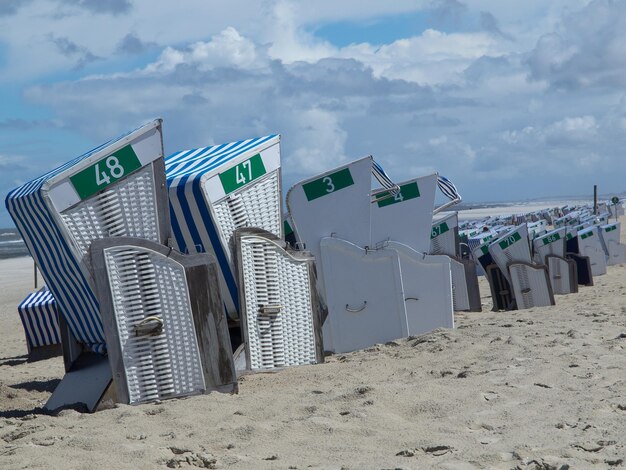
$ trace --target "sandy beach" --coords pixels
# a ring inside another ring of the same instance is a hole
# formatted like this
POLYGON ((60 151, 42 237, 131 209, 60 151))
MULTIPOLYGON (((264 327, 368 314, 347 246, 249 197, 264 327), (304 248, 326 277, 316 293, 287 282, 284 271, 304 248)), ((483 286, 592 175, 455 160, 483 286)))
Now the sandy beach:
POLYGON ((325 364, 287 369, 277 373, 248 375, 241 379, 239 395, 212 394, 139 406, 122 405, 90 415, 67 409, 54 416, 41 413, 41 408, 64 373, 61 357, 27 363, 26 345, 16 306, 33 287, 33 267, 31 258, 1 260, 0 332, 0 469, 137 469, 182 468, 285 469, 600 469, 626 467, 626 266, 610 266, 607 275, 595 278, 593 287, 581 287, 578 294, 557 297, 557 306, 509 312, 492 312, 488 284, 481 278, 483 312, 456 314, 456 328, 378 345, 366 350, 328 357, 325 364))

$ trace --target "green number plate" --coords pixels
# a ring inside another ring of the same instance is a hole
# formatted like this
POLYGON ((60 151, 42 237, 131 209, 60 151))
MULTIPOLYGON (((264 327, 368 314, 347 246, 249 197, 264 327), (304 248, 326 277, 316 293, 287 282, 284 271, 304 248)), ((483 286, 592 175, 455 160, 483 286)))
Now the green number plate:
POLYGON ((385 191, 378 194, 374 197, 376 198, 378 207, 383 207, 408 200, 420 197, 419 189, 417 183, 413 182, 405 185, 400 186, 400 192, 394 196, 391 196, 389 191, 385 191))
POLYGON ((581 235, 581 239, 583 239, 583 240, 590 237, 594 235, 593 231, 586 233, 581 235))
POLYGON ((292 228, 287 220, 284 220, 284 232, 285 236, 287 236, 293 233, 293 229, 292 228))
POLYGON ((345 168, 336 172, 310 182, 303 185, 303 189, 308 201, 311 201, 335 192, 350 186, 354 184, 354 182, 349 169, 345 168))
POLYGON ((482 254, 484 255, 488 254, 489 250, 488 252, 488 245, 484 245, 486 246, 482 246, 481 249, 482 254))
POLYGON ((605 231, 606 233, 616 230, 617 226, 616 225, 612 225, 614 226, 607 227, 605 231))
POLYGON ((571 240, 573 237, 574 236, 570 233, 569 232, 566 236, 566 240, 571 240))
POLYGON ((552 243, 561 239, 560 234, 556 233, 543 238, 542 241, 543 241, 543 245, 546 245, 552 243))
POLYGON ((221 181, 225 194, 228 194, 238 189, 256 179, 266 174, 266 170, 260 154, 257 154, 252 157, 230 168, 219 174, 220 181, 221 181))
POLYGON ((440 235, 449 231, 449 228, 446 222, 443 222, 443 223, 439 225, 432 228, 431 237, 431 239, 435 238, 440 235))
POLYGON ((86 199, 140 168, 141 164, 132 147, 128 145, 81 171, 70 177, 70 181, 82 200, 86 199))
POLYGON ((520 240, 521 240, 521 235, 516 232, 511 235, 507 237, 499 243, 500 248, 504 250, 516 242, 520 240))

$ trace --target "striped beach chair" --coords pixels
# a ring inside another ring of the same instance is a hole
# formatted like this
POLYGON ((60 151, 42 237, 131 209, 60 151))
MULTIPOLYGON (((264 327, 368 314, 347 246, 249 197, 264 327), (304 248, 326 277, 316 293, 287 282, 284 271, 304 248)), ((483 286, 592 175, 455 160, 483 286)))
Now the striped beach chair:
POLYGON ((87 348, 95 352, 105 352, 106 345, 90 270, 88 248, 93 240, 110 236, 135 235, 161 242, 167 239, 169 230, 167 200, 157 197, 159 186, 164 183, 164 170, 161 131, 161 120, 157 120, 93 149, 77 158, 10 192, 6 199, 6 206, 40 271, 74 337, 87 348))
POLYGON ((45 287, 28 295, 18 306, 18 312, 24 328, 29 356, 36 348, 42 348, 61 344, 61 338, 59 325, 58 312, 55 300, 50 291, 45 287))
POLYGON ((256 227, 261 228, 279 237, 283 238, 283 224, 281 204, 280 151, 280 135, 271 135, 262 137, 213 146, 177 152, 166 158, 166 172, 174 247, 188 254, 207 252, 216 257, 220 268, 219 278, 221 294, 227 314, 231 320, 239 320, 239 299, 236 273, 232 255, 232 237, 235 230, 241 227, 256 227))

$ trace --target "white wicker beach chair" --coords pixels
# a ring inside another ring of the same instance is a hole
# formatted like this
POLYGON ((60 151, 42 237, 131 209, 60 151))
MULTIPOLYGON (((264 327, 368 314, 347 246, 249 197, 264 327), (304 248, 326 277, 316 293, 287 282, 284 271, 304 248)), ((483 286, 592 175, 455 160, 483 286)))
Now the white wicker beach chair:
POLYGON ((207 252, 215 256, 220 266, 220 288, 226 311, 232 320, 239 319, 239 298, 236 273, 232 257, 232 237, 235 230, 241 227, 258 227, 283 238, 283 224, 281 204, 280 149, 280 135, 268 136, 191 150, 177 152, 166 158, 166 172, 171 211, 172 230, 175 248, 185 253, 207 252))
POLYGON ((591 266, 592 276, 597 276, 606 274, 606 256, 601 244, 598 226, 592 226, 579 231, 578 232, 578 244, 579 252, 581 255, 589 257, 591 266))
POLYGON ((549 279, 548 271, 545 265, 533 265, 529 263, 513 261, 508 266, 514 295, 518 309, 526 309, 530 308, 554 305, 555 303, 549 279))
POLYGON ((108 355, 116 387, 118 400, 123 403, 134 404, 201 393, 210 390, 233 392, 237 387, 231 347, 222 301, 219 296, 216 261, 208 254, 185 256, 162 245, 142 239, 126 237, 97 240, 91 247, 91 255, 108 347, 108 355))
POLYGON ((240 292, 242 335, 245 347, 247 368, 257 370, 323 362, 323 349, 321 331, 321 313, 315 282, 314 257, 304 252, 286 251, 284 241, 264 230, 240 229, 235 232, 240 292))
POLYGON ((614 265, 626 263, 626 245, 620 243, 621 222, 616 222, 611 224, 601 225, 599 229, 600 238, 607 257, 607 265, 614 265))

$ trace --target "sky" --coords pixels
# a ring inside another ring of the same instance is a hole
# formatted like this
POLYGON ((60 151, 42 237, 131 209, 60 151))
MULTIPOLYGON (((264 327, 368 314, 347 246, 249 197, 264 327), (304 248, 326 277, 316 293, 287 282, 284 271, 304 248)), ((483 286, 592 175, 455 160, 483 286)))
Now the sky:
MULTIPOLYGON (((207 0, 0 0, 0 197, 14 188, 112 138, 158 117, 163 118, 165 154, 280 132, 284 187, 370 153, 397 182, 438 171, 454 182, 466 202, 480 202, 591 194, 595 183, 603 195, 626 191, 626 2, 614 0, 413 0, 219 1, 207 0)), ((12 225, 4 206, 0 210, 0 227, 12 225)))

